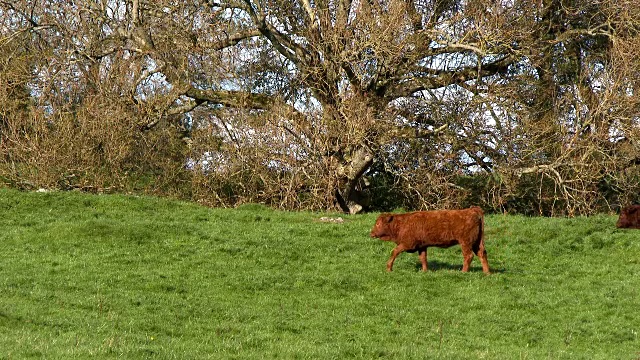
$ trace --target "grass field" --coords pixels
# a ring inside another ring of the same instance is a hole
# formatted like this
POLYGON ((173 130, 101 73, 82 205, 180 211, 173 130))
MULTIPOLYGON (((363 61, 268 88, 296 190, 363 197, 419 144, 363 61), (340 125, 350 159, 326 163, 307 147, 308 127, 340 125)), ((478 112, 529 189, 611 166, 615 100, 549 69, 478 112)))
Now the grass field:
POLYGON ((145 197, 96 196, 73 193, 23 193, 0 188, 0 359, 49 358, 259 359, 268 358, 303 359, 385 358, 411 359, 640 359, 640 230, 616 230, 614 216, 562 219, 493 215, 486 218, 486 243, 493 275, 485 276, 476 257, 468 274, 461 273, 462 258, 459 247, 429 250, 429 273, 420 273, 417 254, 401 254, 391 274, 384 271, 393 244, 369 238, 368 233, 377 215, 345 216, 342 225, 317 221, 328 214, 278 212, 253 204, 234 209, 208 209, 192 204, 145 197))

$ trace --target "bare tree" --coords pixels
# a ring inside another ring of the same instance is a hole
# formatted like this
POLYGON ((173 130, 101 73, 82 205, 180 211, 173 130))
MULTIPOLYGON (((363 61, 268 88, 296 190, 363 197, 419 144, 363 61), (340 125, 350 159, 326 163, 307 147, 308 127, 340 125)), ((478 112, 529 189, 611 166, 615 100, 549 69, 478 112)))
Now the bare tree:
POLYGON ((525 195, 542 215, 588 213, 630 200, 626 193, 637 190, 638 169, 638 61, 630 61, 637 52, 640 11, 628 1, 555 0, 498 2, 487 0, 408 1, 392 0, 357 1, 261 0, 180 1, 107 0, 66 2, 0 1, 2 16, 2 42, 4 78, 24 76, 13 87, 0 83, 7 105, 1 119, 3 172, 19 179, 15 164, 28 168, 38 167, 31 154, 47 155, 45 163, 58 165, 41 184, 83 173, 85 186, 98 180, 89 176, 96 168, 109 169, 99 187, 130 182, 132 174, 142 178, 158 178, 153 188, 163 191, 176 182, 184 195, 209 204, 230 206, 242 202, 257 201, 284 208, 325 209, 336 205, 345 212, 357 212, 367 203, 364 188, 385 182, 384 190, 403 196, 408 206, 422 208, 463 205, 479 188, 463 179, 481 179, 484 205, 507 211, 525 195), (23 68, 17 67, 10 56, 27 59, 23 68), (22 96, 5 95, 23 90, 22 96))
MULTIPOLYGON (((372 164, 381 147, 392 137, 436 136, 433 128, 447 127, 447 123, 436 124, 429 114, 406 111, 410 107, 425 101, 424 91, 456 85, 506 72, 515 60, 503 41, 487 42, 477 27, 462 25, 475 22, 473 10, 463 11, 464 3, 455 1, 430 3, 401 1, 365 2, 252 1, 203 3, 201 11, 209 11, 217 16, 207 26, 218 31, 215 35, 202 25, 190 33, 183 28, 178 36, 190 38, 192 48, 203 47, 208 61, 226 59, 222 72, 213 70, 199 74, 205 82, 200 82, 184 68, 187 61, 171 52, 163 51, 157 38, 136 37, 135 20, 126 38, 154 58, 172 87, 183 90, 178 96, 188 98, 185 105, 251 109, 282 114, 279 118, 270 117, 271 125, 283 129, 290 137, 282 147, 296 147, 296 168, 314 166, 313 178, 326 177, 326 185, 344 211, 357 211, 356 190, 362 177, 372 164), (233 73, 234 79, 225 78, 225 72, 233 73)), ((154 23, 153 9, 148 8, 144 17, 137 17, 141 29, 154 23)), ((155 12, 180 10, 165 4, 154 4, 155 12)), ((134 2, 130 9, 144 9, 134 2)), ((232 139, 228 125, 224 131, 232 139)), ((144 29, 145 34, 157 32, 144 29)))

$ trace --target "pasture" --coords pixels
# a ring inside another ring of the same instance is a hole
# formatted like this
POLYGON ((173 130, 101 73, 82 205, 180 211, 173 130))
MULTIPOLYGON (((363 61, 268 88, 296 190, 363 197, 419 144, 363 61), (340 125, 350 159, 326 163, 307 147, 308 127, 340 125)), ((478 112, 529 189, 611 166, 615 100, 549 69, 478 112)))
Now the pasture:
POLYGON ((384 267, 394 244, 368 237, 377 214, 354 216, 297 212, 278 212, 255 204, 234 209, 210 209, 187 203, 146 197, 68 193, 25 193, 0 188, 0 359, 48 358, 259 359, 271 358, 302 359, 386 358, 401 359, 640 359, 640 230, 616 230, 614 216, 562 219, 496 215, 487 216, 485 238, 492 275, 483 275, 478 257, 473 259, 471 273, 461 274, 462 258, 459 247, 428 250, 429 272, 421 273, 417 254, 400 254, 391 274, 384 267), (344 223, 320 223, 321 216, 344 217, 344 223))

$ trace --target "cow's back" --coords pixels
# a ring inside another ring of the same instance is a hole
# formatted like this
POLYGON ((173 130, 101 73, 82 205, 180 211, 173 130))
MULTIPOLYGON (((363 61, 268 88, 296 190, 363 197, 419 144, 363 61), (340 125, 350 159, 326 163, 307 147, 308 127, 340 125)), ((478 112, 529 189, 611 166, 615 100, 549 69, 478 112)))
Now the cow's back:
POLYGON ((407 247, 434 246, 446 247, 454 245, 460 242, 473 242, 480 241, 482 234, 483 213, 479 206, 467 209, 459 210, 446 210, 424 211, 413 212, 404 214, 399 214, 394 217, 396 232, 397 243, 404 243, 407 247))

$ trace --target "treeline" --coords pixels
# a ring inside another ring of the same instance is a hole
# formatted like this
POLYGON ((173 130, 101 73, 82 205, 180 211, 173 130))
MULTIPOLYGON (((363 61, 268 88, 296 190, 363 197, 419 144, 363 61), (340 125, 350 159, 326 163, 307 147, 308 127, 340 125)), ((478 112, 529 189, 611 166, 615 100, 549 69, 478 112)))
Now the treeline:
POLYGON ((192 200, 211 206, 232 206, 253 201, 284 209, 337 209, 353 213, 364 210, 425 209, 479 205, 488 211, 543 215, 577 215, 614 211, 623 204, 640 201, 640 8, 630 1, 544 0, 539 1, 389 0, 359 1, 257 0, 231 1, 111 0, 65 2, 20 0, 0 3, 0 183, 17 188, 149 193, 192 200))

